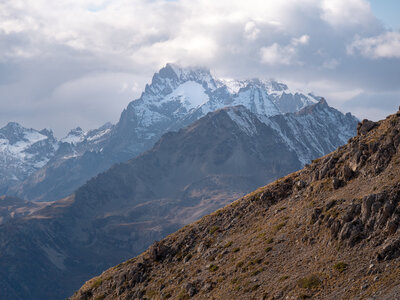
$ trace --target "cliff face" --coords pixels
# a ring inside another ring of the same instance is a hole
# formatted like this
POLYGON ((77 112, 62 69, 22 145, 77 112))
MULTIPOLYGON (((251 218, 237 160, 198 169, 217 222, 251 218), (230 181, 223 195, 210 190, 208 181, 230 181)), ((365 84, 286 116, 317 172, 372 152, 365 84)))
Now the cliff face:
POLYGON ((306 166, 303 170, 291 174, 255 191, 193 224, 187 226, 153 245, 141 255, 125 262, 88 281, 70 299, 188 299, 192 297, 199 299, 292 299, 313 298, 317 299, 362 298, 396 299, 400 294, 400 116, 399 112, 377 123, 364 120, 359 126, 358 135, 350 140, 348 144, 306 166))

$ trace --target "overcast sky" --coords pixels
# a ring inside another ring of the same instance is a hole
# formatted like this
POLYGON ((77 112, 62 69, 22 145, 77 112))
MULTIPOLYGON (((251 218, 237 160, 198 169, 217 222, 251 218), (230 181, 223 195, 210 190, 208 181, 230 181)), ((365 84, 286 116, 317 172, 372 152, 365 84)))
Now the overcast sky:
POLYGON ((208 67, 216 77, 235 78, 273 78, 306 92, 313 92, 326 98, 329 104, 345 112, 349 111, 361 118, 378 119, 396 111, 400 103, 400 26, 399 22, 400 0, 295 0, 263 1, 255 0, 66 0, 1 0, 0 5, 0 127, 11 121, 16 121, 27 127, 39 128, 52 128, 59 137, 73 127, 80 126, 86 129, 95 128, 108 121, 117 122, 120 114, 129 102, 137 98, 154 73, 169 61, 185 65, 199 65, 208 67))

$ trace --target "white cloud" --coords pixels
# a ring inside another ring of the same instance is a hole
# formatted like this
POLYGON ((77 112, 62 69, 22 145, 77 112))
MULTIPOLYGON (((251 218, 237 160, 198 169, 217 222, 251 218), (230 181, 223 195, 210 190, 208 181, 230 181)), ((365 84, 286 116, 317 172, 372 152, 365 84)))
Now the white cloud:
POLYGON ((368 25, 369 22, 374 19, 370 6, 368 2, 363 0, 322 0, 321 3, 322 12, 320 17, 331 25, 337 27, 342 27, 358 25, 368 25))
POLYGON ((359 51, 363 56, 371 59, 384 58, 400 58, 400 32, 386 32, 382 34, 377 36, 365 38, 357 37, 355 39, 347 48, 349 54, 354 54, 359 51))
POLYGON ((302 62, 296 60, 296 56, 298 51, 298 46, 307 45, 309 41, 310 37, 307 35, 303 35, 297 38, 293 38, 289 44, 285 46, 280 46, 279 44, 275 43, 270 46, 261 48, 260 52, 261 56, 261 62, 266 64, 275 65, 279 65, 302 64, 302 62))
POLYGON ((302 35, 301 37, 297 38, 293 38, 292 41, 292 45, 294 46, 301 45, 305 45, 309 43, 310 37, 309 35, 302 35))
POLYGON ((255 22, 251 21, 250 21, 245 24, 245 32, 246 38, 250 39, 251 40, 256 40, 260 33, 260 29, 257 26, 255 22))
POLYGON ((396 61, 386 66, 384 60, 368 59, 364 58, 398 57, 398 33, 385 33, 379 21, 374 17, 366 0, 263 0, 174 0, 61 0, 57 1, 39 0, 1 0, 0 6, 0 119, 5 123, 12 120, 28 122, 28 126, 43 127, 47 121, 59 135, 78 123, 96 126, 108 121, 117 121, 118 111, 141 92, 153 73, 168 62, 207 66, 223 77, 274 77, 283 81, 295 82, 299 87, 323 79, 334 84, 327 94, 338 99, 337 104, 346 101, 340 91, 367 90, 390 90, 400 86, 400 62, 396 61), (95 114, 79 116, 81 111, 89 111, 94 102, 97 98, 98 108, 95 114), (67 102, 70 119, 63 117, 67 102), (362 55, 348 55, 345 48, 349 44, 349 52, 362 55), (51 107, 53 120, 47 115, 51 107), (97 82, 95 77, 102 86, 96 90, 97 82), (102 107, 106 108, 104 113, 100 113, 102 107), (358 39, 352 40, 358 34, 358 39))

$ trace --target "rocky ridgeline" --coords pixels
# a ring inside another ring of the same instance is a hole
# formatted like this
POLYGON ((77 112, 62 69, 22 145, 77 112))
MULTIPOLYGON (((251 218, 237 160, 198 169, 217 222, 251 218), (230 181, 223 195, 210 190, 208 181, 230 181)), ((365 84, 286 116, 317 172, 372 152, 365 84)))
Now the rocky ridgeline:
POLYGON ((362 121, 358 127, 358 135, 329 155, 313 161, 302 170, 282 178, 211 214, 154 244, 143 254, 106 271, 101 275, 87 282, 71 299, 187 299, 192 297, 202 299, 235 297, 265 299, 303 299, 308 298, 325 299, 378 297, 382 299, 394 299, 399 295, 400 219, 400 111, 380 122, 362 121), (339 259, 343 259, 333 266, 329 264, 339 259))

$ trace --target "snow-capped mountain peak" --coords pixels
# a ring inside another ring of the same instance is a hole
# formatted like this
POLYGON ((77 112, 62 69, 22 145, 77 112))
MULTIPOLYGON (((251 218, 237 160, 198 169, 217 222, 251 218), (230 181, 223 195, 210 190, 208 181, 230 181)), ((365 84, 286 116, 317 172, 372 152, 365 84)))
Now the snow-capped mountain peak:
POLYGON ((159 71, 160 72, 154 74, 152 81, 150 85, 146 85, 145 91, 140 98, 146 98, 149 100, 156 100, 161 98, 171 93, 180 85, 186 82, 190 81, 198 83, 202 86, 207 90, 214 90, 217 88, 216 83, 213 78, 209 70, 202 68, 192 68, 186 67, 186 68, 173 64, 168 64, 159 71))
POLYGON ((211 74, 209 69, 202 67, 182 67, 176 64, 172 64, 168 63, 164 69, 171 69, 176 75, 178 79, 182 82, 190 81, 194 81, 199 83, 203 85, 207 88, 213 90, 217 88, 217 85, 212 75, 211 74))
POLYGON ((51 131, 46 129, 39 131, 33 129, 25 128, 19 124, 14 122, 10 122, 4 127, 0 129, 0 187, 10 182, 17 181, 24 178, 35 170, 45 165, 49 160, 58 148, 58 144, 51 131))
POLYGON ((281 113, 278 108, 269 96, 267 91, 261 84, 261 82, 251 82, 245 87, 240 89, 238 93, 233 96, 233 101, 232 106, 241 105, 248 108, 252 112, 258 115, 267 116, 267 117, 277 115, 281 113))
POLYGON ((19 124, 14 122, 10 122, 4 127, 0 129, 0 140, 2 141, 3 145, 6 144, 23 150, 39 141, 44 140, 49 138, 54 139, 51 131, 46 130, 42 130, 42 132, 32 129, 24 128, 19 124))
POLYGON ((86 132, 81 129, 83 128, 77 127, 73 129, 67 134, 67 136, 62 139, 61 140, 61 141, 66 143, 75 144, 75 145, 81 142, 85 139, 86 133, 86 132))
POLYGON ((254 79, 244 80, 218 79, 214 78, 208 69, 195 67, 182 67, 175 64, 168 64, 153 75, 152 82, 145 89, 140 98, 131 102, 122 114, 117 130, 127 131, 122 135, 129 135, 132 140, 138 139, 152 141, 158 137, 166 130, 176 130, 200 118, 208 113, 225 107, 242 105, 255 114, 263 118, 301 110, 301 109, 317 102, 315 97, 296 91, 290 90, 287 85, 273 80, 266 80, 254 79))

